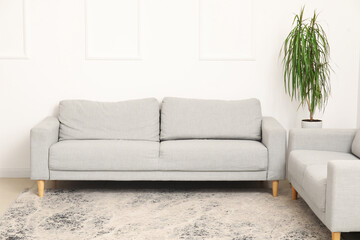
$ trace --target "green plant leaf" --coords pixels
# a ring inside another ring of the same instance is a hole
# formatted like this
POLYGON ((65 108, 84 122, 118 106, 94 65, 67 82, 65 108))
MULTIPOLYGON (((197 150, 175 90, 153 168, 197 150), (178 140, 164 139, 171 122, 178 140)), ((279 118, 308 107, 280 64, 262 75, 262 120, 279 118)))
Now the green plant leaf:
POLYGON ((310 112, 310 118, 311 120, 316 109, 324 111, 331 93, 330 76, 331 67, 329 63, 330 53, 330 49, 326 34, 323 28, 317 21, 319 15, 315 11, 311 19, 304 19, 304 7, 302 7, 299 15, 295 15, 292 23, 293 28, 287 36, 281 49, 280 54, 284 53, 283 61, 284 75, 283 73, 285 91, 291 98, 291 100, 299 100, 300 106, 307 107, 310 112))

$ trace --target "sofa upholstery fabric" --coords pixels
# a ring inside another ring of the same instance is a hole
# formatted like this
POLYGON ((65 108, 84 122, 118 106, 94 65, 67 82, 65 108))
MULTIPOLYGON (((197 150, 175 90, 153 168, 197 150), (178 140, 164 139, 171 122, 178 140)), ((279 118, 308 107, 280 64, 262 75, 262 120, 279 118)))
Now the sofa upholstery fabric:
POLYGON ((326 225, 334 232, 360 232, 360 160, 354 161, 335 160, 328 163, 328 182, 326 196, 326 225))
POLYGON ((31 130, 31 178, 35 180, 124 180, 223 181, 259 181, 284 179, 285 169, 286 130, 272 117, 262 117, 260 103, 257 99, 235 101, 165 98, 161 110, 161 120, 159 115, 160 105, 155 98, 144 99, 119 102, 96 102, 84 100, 64 100, 59 103, 59 117, 49 117, 31 130))
POLYGON ((65 141, 61 141, 53 145, 50 149, 49 166, 51 170, 88 171, 105 171, 142 170, 158 170, 159 142, 147 141, 110 140, 67 140, 65 141))
POLYGON ((328 228, 332 232, 356 232, 360 231, 360 195, 360 159, 353 154, 352 144, 356 143, 355 133, 359 130, 353 129, 294 129, 290 131, 289 138, 288 170, 287 175, 289 180, 292 185, 313 211, 328 228))
POLYGON ((61 101, 59 108, 60 132, 60 140, 80 140, 103 139, 139 140, 159 141, 159 102, 154 98, 135 100, 117 102, 97 102, 82 100, 69 100, 61 101))
POLYGON ((326 187, 327 181, 327 165, 325 164, 321 164, 319 165, 312 165, 307 167, 304 172, 304 176, 302 184, 304 190, 311 199, 315 206, 323 212, 325 212, 326 187))
POLYGON ((49 180, 49 167, 48 162, 49 150, 52 144, 58 142, 59 122, 57 118, 53 117, 48 117, 42 121, 30 130, 30 146, 31 168, 31 178, 35 180, 49 180))
POLYGON ((308 150, 330 151, 335 152, 342 152, 351 153, 351 145, 354 139, 357 130, 351 129, 291 129, 289 133, 289 142, 288 147, 290 152, 297 149, 308 150))
POLYGON ((163 141, 160 145, 160 153, 159 166, 160 170, 179 171, 263 171, 267 169, 267 148, 261 143, 257 141, 243 140, 175 140, 173 141, 163 141))
POLYGON ((266 171, 248 171, 244 172, 236 171, 232 172, 216 171, 64 171, 50 170, 50 175, 51 179, 62 180, 97 180, 130 181, 266 181, 266 171))
POLYGON ((326 168, 329 161, 334 160, 358 160, 355 156, 349 153, 335 152, 327 151, 305 150, 293 150, 290 154, 288 161, 288 166, 289 178, 291 181, 294 180, 301 185, 303 182, 306 169, 311 166, 322 166, 326 168))
POLYGON ((260 103, 258 99, 253 99, 234 101, 212 100, 187 99, 168 97, 163 99, 161 110, 161 140, 191 139, 230 139, 253 140, 261 140, 261 125, 262 117, 260 103))
POLYGON ((262 142, 268 150, 268 163, 267 180, 280 180, 285 178, 285 173, 286 143, 286 131, 277 120, 271 117, 263 117, 262 124, 262 142))

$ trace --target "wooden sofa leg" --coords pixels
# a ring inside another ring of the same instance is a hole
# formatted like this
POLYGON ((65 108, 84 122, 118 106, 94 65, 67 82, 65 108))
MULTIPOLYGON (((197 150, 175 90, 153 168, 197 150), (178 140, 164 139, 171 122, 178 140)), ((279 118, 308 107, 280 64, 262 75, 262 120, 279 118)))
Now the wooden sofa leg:
POLYGON ((292 200, 297 200, 298 196, 298 193, 297 192, 293 186, 291 186, 292 190, 292 200))
POLYGON ((39 197, 43 197, 44 196, 44 192, 45 182, 44 180, 39 180, 37 181, 38 189, 38 193, 39 197))
POLYGON ((341 238, 341 232, 332 232, 332 240, 340 240, 341 238))
POLYGON ((277 197, 278 195, 278 190, 279 182, 278 180, 274 180, 273 182, 272 180, 272 185, 273 197, 277 197))

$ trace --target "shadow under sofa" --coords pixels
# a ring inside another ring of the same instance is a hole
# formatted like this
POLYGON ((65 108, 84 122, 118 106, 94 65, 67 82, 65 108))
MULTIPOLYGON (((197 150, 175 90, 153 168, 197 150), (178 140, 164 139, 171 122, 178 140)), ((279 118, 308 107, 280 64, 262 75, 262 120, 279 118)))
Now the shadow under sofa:
POLYGON ((156 181, 272 181, 274 198, 277 196, 279 181, 285 178, 286 130, 272 117, 262 117, 260 102, 256 99, 251 99, 234 101, 189 99, 168 97, 163 99, 161 106, 155 98, 114 102, 97 102, 82 100, 64 100, 59 103, 59 117, 48 117, 31 129, 31 178, 38 181, 38 189, 40 198, 44 195, 44 180, 103 180, 126 181, 133 180, 156 181))

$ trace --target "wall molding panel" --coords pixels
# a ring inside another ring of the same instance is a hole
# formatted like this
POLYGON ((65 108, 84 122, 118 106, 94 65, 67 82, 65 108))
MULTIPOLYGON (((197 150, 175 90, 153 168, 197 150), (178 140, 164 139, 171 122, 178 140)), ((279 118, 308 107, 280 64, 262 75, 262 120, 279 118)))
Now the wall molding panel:
POLYGON ((126 61, 131 60, 141 60, 140 47, 140 0, 124 0, 120 1, 116 0, 85 0, 84 6, 85 10, 85 60, 122 60, 126 61))
POLYGON ((0 60, 15 60, 28 59, 27 52, 27 27, 26 0, 0 0, 0 33, 1 37, 0 42, 0 60))
POLYGON ((254 19, 253 0, 198 0, 199 16, 199 60, 206 61, 255 61, 254 19))

